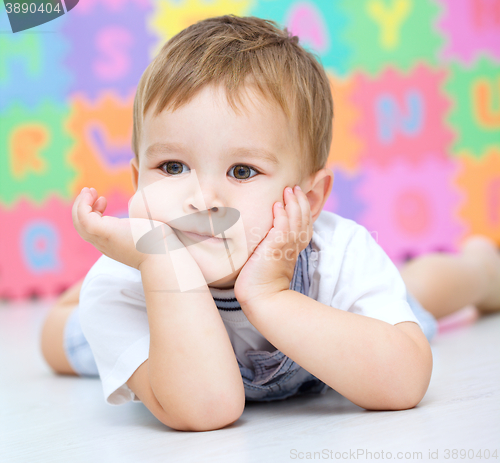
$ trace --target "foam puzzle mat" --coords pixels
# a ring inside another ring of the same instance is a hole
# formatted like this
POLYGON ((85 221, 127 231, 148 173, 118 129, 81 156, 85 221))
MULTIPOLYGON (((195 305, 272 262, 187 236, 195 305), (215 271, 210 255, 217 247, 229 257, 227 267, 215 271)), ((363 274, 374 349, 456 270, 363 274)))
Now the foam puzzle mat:
POLYGON ((500 242, 500 0, 82 0, 70 12, 34 29, 39 33, 11 32, 3 1, 0 7, 0 280, 0 299, 14 300, 58 295, 85 274, 101 254, 78 236, 71 222, 71 207, 82 187, 92 186, 109 200, 106 215, 127 217, 128 201, 134 193, 130 171, 133 97, 140 76, 164 42, 189 25, 206 18, 228 14, 269 18, 299 37, 301 44, 319 58, 329 77, 335 104, 334 137, 328 163, 335 175, 333 190, 324 208, 366 226, 396 265, 424 253, 436 251, 456 252, 465 237, 479 232, 500 242))

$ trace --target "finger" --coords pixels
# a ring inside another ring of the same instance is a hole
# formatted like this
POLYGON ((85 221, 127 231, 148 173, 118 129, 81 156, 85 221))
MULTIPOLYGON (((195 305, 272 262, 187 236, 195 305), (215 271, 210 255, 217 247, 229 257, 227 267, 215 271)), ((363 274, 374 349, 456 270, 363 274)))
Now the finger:
POLYGON ((96 189, 92 187, 89 190, 92 196, 94 202, 98 200, 98 194, 96 189))
POLYGON ((77 208, 77 216, 78 220, 86 230, 89 226, 89 222, 90 214, 92 211, 92 205, 94 201, 91 193, 89 189, 85 187, 80 194, 80 199, 77 208))
POLYGON ((72 220, 75 227, 77 226, 78 222, 77 217, 77 213, 76 213, 79 201, 80 195, 76 195, 78 196, 76 197, 72 208, 72 220))
POLYGON ((96 204, 99 199, 105 197, 98 197, 98 194, 96 189, 92 187, 90 188, 85 187, 82 191, 83 193, 84 191, 90 193, 90 199, 89 203, 93 210, 97 209, 96 208, 96 204))
MULTIPOLYGON (((277 235, 279 233, 285 234, 289 232, 289 221, 287 213, 283 206, 282 202, 276 202, 273 206, 274 219, 273 224, 274 231, 274 235, 277 235)), ((283 238, 282 241, 286 241, 283 238)))
POLYGON ((98 213, 102 216, 107 206, 107 201, 105 197, 104 196, 100 196, 95 202, 93 206, 93 210, 98 213))
POLYGON ((300 204, 302 213, 302 229, 306 229, 312 222, 312 214, 309 201, 305 193, 301 189, 295 188, 295 194, 299 204, 300 204))
POLYGON ((80 209, 83 196, 83 195, 85 188, 83 188, 76 198, 72 209, 72 217, 75 227, 81 227, 80 213, 80 209))
POLYGON ((312 237, 313 231, 313 227, 312 214, 310 206, 309 201, 306 195, 301 189, 295 188, 295 193, 298 201, 301 207, 302 219, 302 227, 299 233, 299 239, 301 247, 304 248, 308 245, 312 237))
POLYGON ((287 203, 285 208, 287 212, 290 222, 290 230, 295 235, 291 237, 294 241, 298 239, 298 234, 302 228, 302 214, 301 207, 296 196, 291 188, 287 187, 284 192, 285 198, 287 203))

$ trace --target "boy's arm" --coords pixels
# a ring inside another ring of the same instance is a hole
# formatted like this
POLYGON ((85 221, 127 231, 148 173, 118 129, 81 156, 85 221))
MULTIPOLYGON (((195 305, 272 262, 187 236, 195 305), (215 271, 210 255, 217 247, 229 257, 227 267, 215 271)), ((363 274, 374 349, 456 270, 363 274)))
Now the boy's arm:
POLYGON ((243 411, 245 402, 244 388, 236 358, 226 330, 208 287, 204 284, 191 291, 180 292, 177 276, 167 250, 173 248, 182 259, 175 268, 190 281, 205 281, 197 264, 180 242, 168 225, 151 219, 146 211, 145 203, 140 201, 142 192, 137 192, 129 203, 129 219, 121 219, 103 215, 106 208, 105 197, 99 197, 95 189, 84 188, 75 201, 72 211, 74 225, 82 238, 89 242, 105 255, 140 271, 144 290, 150 335, 150 344, 148 364, 148 376, 144 375, 144 362, 132 376, 129 387, 164 424, 184 430, 206 430, 217 429, 236 421, 243 411), (148 237, 139 250, 136 245, 137 238, 144 239, 146 231, 148 237))
POLYGON ((432 369, 432 354, 428 341, 418 325, 412 322, 405 322, 394 325, 369 317, 344 311, 321 303, 296 291, 285 290, 265 298, 242 304, 242 309, 249 320, 269 342, 308 371, 360 407, 375 410, 398 410, 411 408, 417 405, 423 397, 429 385, 432 369))
MULTIPOLYGON (((393 325, 375 318, 349 312, 323 304, 298 292, 289 289, 298 255, 310 242, 313 232, 313 221, 308 197, 296 186, 295 191, 284 189, 284 209, 278 202, 273 205, 273 226, 254 251, 241 271, 235 284, 235 295, 248 319, 269 342, 305 369, 356 404, 367 409, 382 410, 396 410, 412 408, 422 399, 429 385, 432 369, 432 354, 427 340, 417 324, 412 322, 393 325)), ((374 247, 379 258, 369 262, 371 266, 365 269, 357 267, 346 271, 350 278, 368 276, 387 266, 388 259, 381 258, 381 248, 374 247)), ((360 242, 367 256, 373 248, 364 233, 360 242)), ((390 278, 397 271, 395 267, 389 270, 390 278)))
MULTIPOLYGON (((245 403, 244 389, 238 365, 226 330, 210 292, 206 285, 192 291, 182 292, 172 289, 172 282, 177 280, 169 259, 152 257, 144 261, 140 268, 146 301, 150 334, 150 347, 148 363, 149 383, 143 387, 150 387, 158 402, 172 422, 182 423, 182 430, 207 430, 221 428, 237 420, 243 411, 245 403)), ((171 426, 170 421, 164 424, 171 426)), ((142 400, 140 390, 138 395, 142 400)))

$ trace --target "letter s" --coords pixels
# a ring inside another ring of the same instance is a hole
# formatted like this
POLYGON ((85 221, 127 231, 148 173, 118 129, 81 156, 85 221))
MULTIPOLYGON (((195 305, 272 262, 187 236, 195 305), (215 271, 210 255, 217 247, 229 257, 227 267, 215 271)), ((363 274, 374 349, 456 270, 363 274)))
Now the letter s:
POLYGON ((108 81, 116 80, 124 76, 129 70, 131 66, 130 54, 129 50, 134 42, 134 40, 129 31, 122 27, 118 26, 109 26, 100 30, 96 37, 96 46, 101 55, 93 64, 93 68, 96 75, 103 80, 108 81))

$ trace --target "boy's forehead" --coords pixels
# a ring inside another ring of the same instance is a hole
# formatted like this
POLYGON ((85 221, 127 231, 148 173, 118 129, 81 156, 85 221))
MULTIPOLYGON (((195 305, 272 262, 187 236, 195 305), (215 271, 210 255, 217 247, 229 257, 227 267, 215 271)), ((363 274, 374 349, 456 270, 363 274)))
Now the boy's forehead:
POLYGON ((248 81, 238 89, 231 101, 227 91, 223 84, 207 84, 202 87, 187 99, 183 101, 171 100, 167 106, 163 108, 158 116, 155 115, 159 97, 156 98, 149 107, 144 117, 144 122, 157 119, 166 114, 172 114, 203 103, 208 103, 215 108, 224 111, 231 111, 233 115, 237 115, 237 111, 246 115, 253 114, 260 114, 264 111, 282 115, 284 119, 287 119, 283 110, 275 100, 268 93, 263 93, 255 83, 248 81), (175 105, 177 107, 175 111, 171 108, 175 105))
POLYGON ((175 102, 171 100, 166 107, 162 108, 160 113, 156 114, 158 99, 152 102, 143 118, 143 129, 153 125, 161 125, 166 118, 173 119, 169 116, 185 114, 191 115, 193 111, 199 112, 205 108, 210 110, 211 115, 225 114, 231 121, 237 121, 237 116, 264 121, 273 120, 273 129, 286 129, 288 138, 297 128, 288 119, 285 113, 278 103, 273 100, 268 96, 263 95, 254 85, 244 85, 231 103, 225 89, 221 86, 207 85, 194 94, 188 101, 175 102), (177 104, 177 109, 173 109, 177 104))
MULTIPOLYGON (((144 119, 143 132, 146 136, 142 143, 143 151, 151 149, 156 150, 161 149, 161 145, 170 146, 183 144, 182 133, 188 134, 196 129, 195 125, 188 123, 188 119, 176 118, 171 117, 182 114, 189 117, 192 111, 198 111, 206 105, 215 113, 224 112, 231 123, 237 124, 236 114, 230 104, 224 86, 208 85, 201 89, 187 102, 181 105, 174 111, 169 107, 165 108, 155 117, 156 100, 148 109, 144 119), (177 124, 184 121, 182 132, 176 130, 174 138, 166 126, 167 120, 177 124), (230 118, 227 110, 232 114, 230 118)), ((290 162, 290 150, 294 151, 297 146, 296 132, 280 106, 261 93, 254 84, 249 83, 240 89, 239 93, 241 100, 235 102, 236 106, 244 116, 258 122, 257 126, 259 130, 264 130, 268 136, 259 139, 259 146, 247 146, 247 148, 260 148, 261 154, 265 151, 275 153, 279 162, 283 151, 287 152, 286 162, 290 162), (272 139, 272 143, 265 142, 272 139)), ((251 139, 252 131, 247 128, 244 121, 241 125, 243 134, 251 139)), ((185 144, 189 144, 191 137, 186 136, 185 144)), ((232 146, 233 150, 240 148, 239 146, 232 146)), ((244 144, 245 140, 238 140, 244 144)), ((226 140, 220 140, 221 144, 226 140)))

